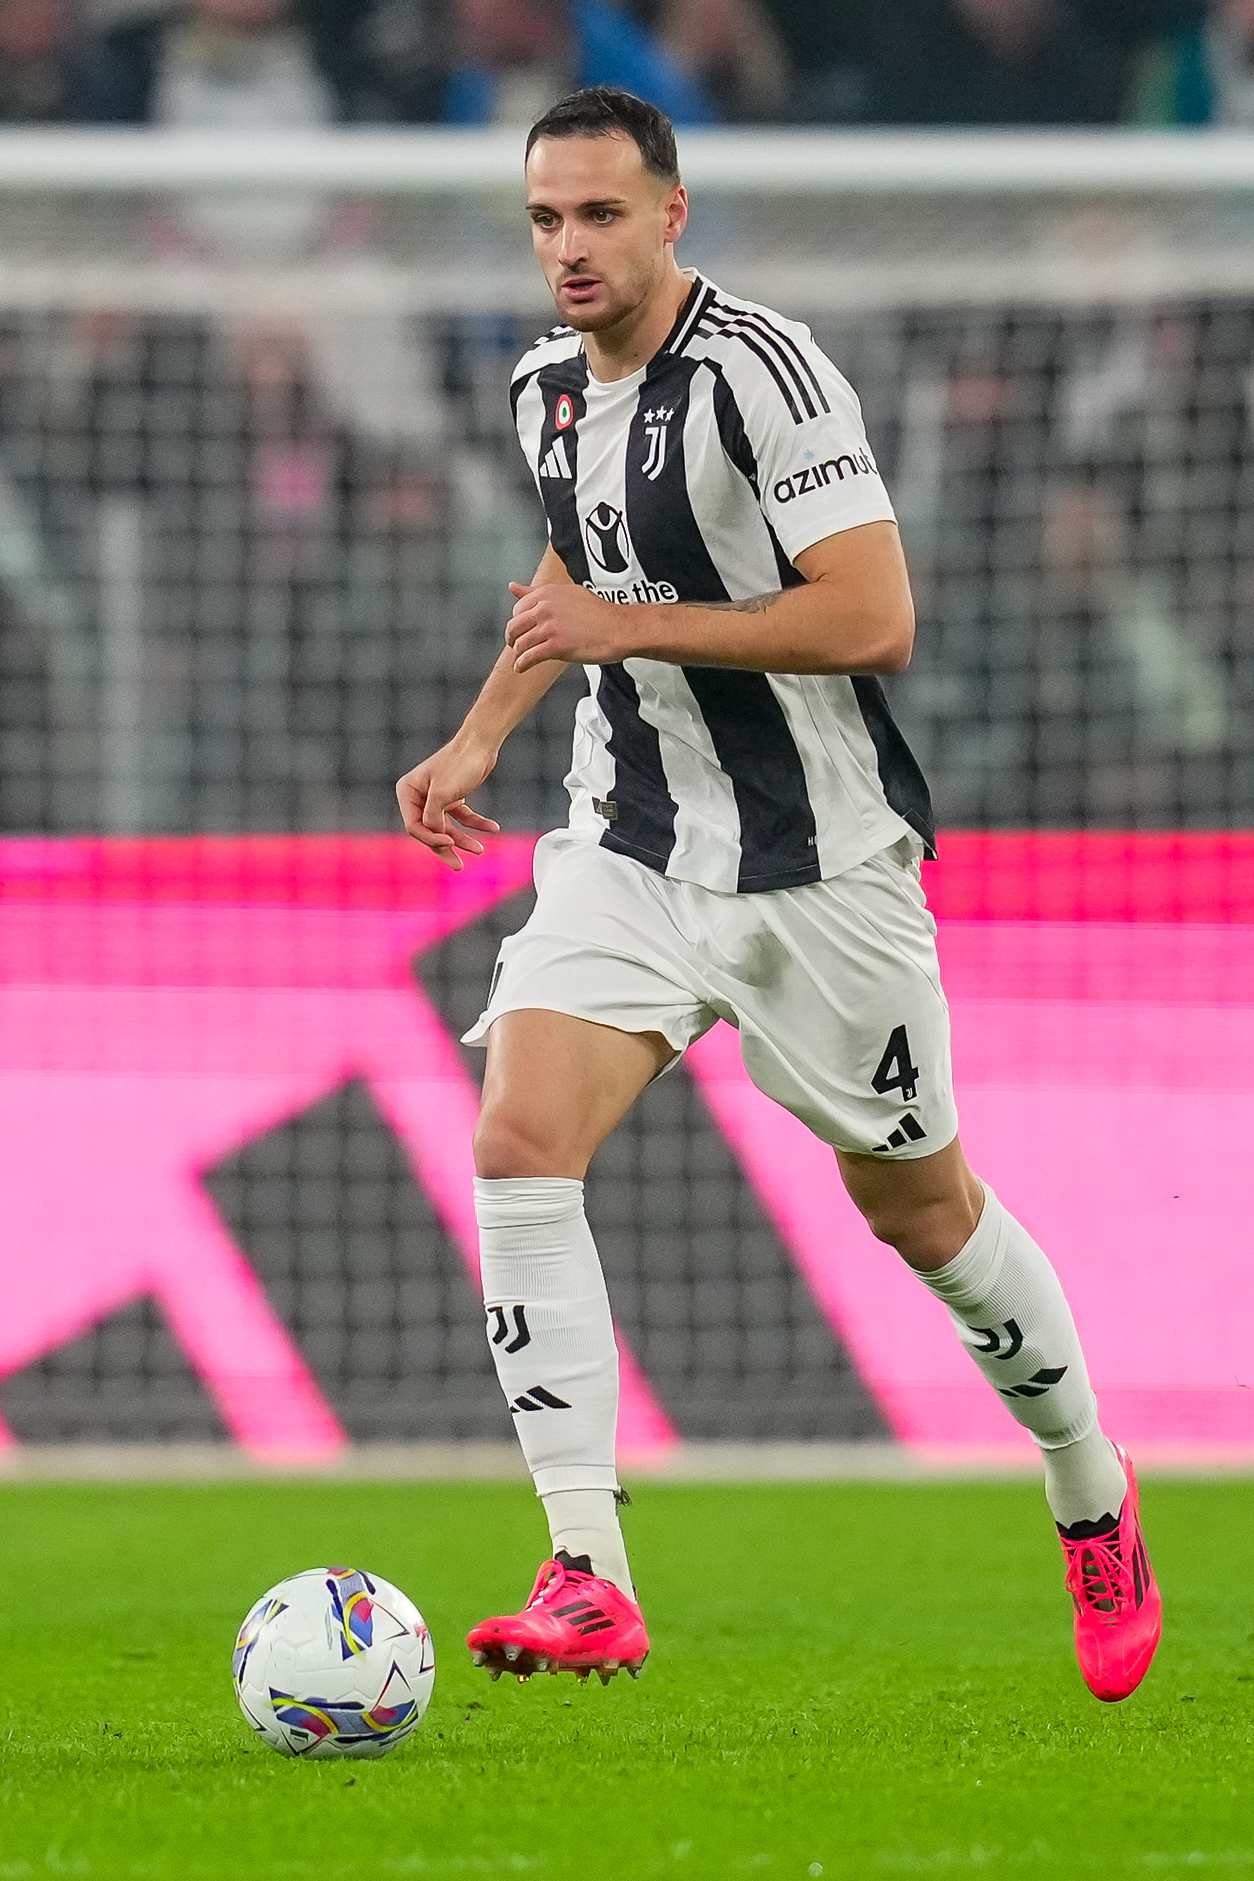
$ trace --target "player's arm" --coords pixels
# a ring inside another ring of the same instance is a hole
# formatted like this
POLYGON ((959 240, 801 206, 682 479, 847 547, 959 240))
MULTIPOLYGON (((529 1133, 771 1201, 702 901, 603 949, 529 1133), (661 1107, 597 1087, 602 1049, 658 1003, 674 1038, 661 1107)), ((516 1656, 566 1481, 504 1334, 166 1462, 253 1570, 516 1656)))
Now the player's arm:
POLYGON ((745 670, 810 674, 896 673, 908 664, 913 644, 914 610, 898 529, 892 521, 874 521, 833 534, 796 554, 795 565, 806 581, 794 588, 721 604, 618 605, 582 588, 521 590, 506 634, 518 674, 527 676, 542 662, 565 661, 602 664, 639 656, 682 665, 726 666, 745 670))
MULTIPOLYGON (((504 740, 538 703, 565 669, 560 661, 531 662, 526 671, 519 671, 513 650, 505 647, 455 737, 399 780, 396 788, 402 819, 409 834, 435 852, 438 858, 456 872, 464 867, 459 852, 482 854, 480 835, 496 833, 500 825, 472 810, 466 800, 491 774, 504 740)), ((527 592, 544 592, 549 586, 573 585, 563 562, 549 544, 527 592)))

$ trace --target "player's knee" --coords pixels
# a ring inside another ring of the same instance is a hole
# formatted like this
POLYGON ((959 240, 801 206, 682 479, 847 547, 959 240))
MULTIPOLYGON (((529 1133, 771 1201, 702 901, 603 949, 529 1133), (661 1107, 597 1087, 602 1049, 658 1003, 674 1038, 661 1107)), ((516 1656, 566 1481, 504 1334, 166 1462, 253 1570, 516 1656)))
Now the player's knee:
POLYGON ((485 1179, 499 1179, 561 1175, 568 1173, 562 1146, 544 1126, 542 1120, 502 1109, 484 1107, 475 1131, 473 1144, 476 1174, 485 1179))
POLYGON ((861 1204, 861 1211, 873 1235, 881 1242, 898 1249, 902 1241, 909 1238, 918 1212, 914 1207, 904 1206, 895 1199, 861 1204))
POLYGON ((931 1270, 953 1258, 966 1243, 974 1229, 975 1221, 963 1198, 947 1195, 942 1197, 912 1198, 891 1197, 863 1206, 864 1217, 876 1238, 892 1247, 911 1265, 931 1270))

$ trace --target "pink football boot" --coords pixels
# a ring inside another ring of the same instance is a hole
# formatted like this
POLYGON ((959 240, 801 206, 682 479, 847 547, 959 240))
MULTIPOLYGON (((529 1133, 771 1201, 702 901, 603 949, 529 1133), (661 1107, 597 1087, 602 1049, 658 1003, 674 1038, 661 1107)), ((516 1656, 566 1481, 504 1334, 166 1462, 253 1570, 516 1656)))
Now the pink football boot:
POLYGON ((1124 1450, 1114 1447, 1127 1476, 1127 1491, 1116 1526, 1094 1533, 1092 1523, 1074 1524, 1059 1536, 1067 1564, 1066 1585, 1075 1605, 1075 1645, 1081 1673, 1094 1696, 1108 1703, 1127 1698, 1146 1674, 1161 1636, 1161 1598, 1148 1557, 1140 1527, 1135 1472, 1124 1450))
POLYGON ((594 1576, 588 1555, 573 1557, 563 1551, 541 1566, 529 1602, 519 1614, 489 1618, 472 1628, 467 1640, 474 1664, 484 1666, 495 1680, 508 1671, 524 1682, 535 1672, 573 1671, 582 1682, 595 1669, 604 1685, 621 1667, 637 1678, 650 1646, 639 1606, 612 1582, 594 1576))

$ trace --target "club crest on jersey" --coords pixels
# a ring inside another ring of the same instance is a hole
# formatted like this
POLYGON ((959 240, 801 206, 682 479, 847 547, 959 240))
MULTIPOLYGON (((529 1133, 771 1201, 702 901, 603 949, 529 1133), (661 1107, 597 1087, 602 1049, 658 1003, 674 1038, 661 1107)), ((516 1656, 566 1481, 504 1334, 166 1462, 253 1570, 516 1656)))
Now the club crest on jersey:
POLYGON ((584 528, 589 550, 595 562, 609 574, 623 573, 629 566, 630 547, 624 513, 602 500, 584 520, 584 528))
POLYGON ((564 393, 559 396, 555 410, 554 421, 556 428, 560 431, 567 429, 572 423, 574 419, 574 409, 571 397, 564 393))
POLYGON ((668 426, 674 415, 674 410, 660 407, 644 413, 644 427, 648 445, 641 472, 647 480, 657 480, 664 468, 668 438, 668 426))

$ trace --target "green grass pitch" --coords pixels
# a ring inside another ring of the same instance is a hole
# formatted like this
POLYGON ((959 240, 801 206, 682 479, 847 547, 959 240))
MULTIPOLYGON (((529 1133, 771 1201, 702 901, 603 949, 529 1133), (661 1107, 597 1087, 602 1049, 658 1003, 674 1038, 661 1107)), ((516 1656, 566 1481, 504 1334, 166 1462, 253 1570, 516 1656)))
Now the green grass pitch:
POLYGON ((559 1881, 914 1877, 1254 1875, 1254 1483, 1149 1482, 1143 1504, 1168 1608, 1166 1639, 1146 1685, 1124 1706, 1102 1707, 1082 1689, 1073 1662, 1058 1554, 1034 1483, 642 1488, 626 1522, 655 1648, 641 1681, 579 1687, 571 1677, 493 1684, 469 1666, 461 1636, 485 1612, 520 1603, 543 1548, 538 1506, 524 1485, 324 1485, 301 1481, 177 1487, 8 1486, 0 1490, 4 1718, 0 1726, 0 1881, 55 1876, 257 1880, 524 1876, 559 1881), (399 1582, 425 1610, 440 1656, 433 1706, 416 1736, 379 1764, 280 1760, 247 1732, 229 1689, 229 1648, 250 1601, 283 1574, 328 1560, 353 1560, 399 1582))

